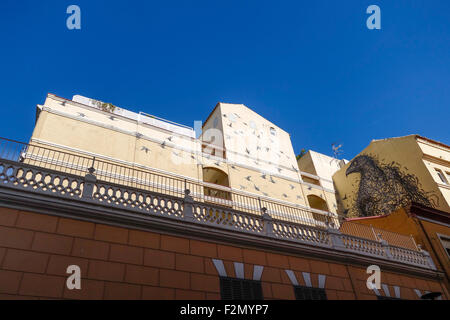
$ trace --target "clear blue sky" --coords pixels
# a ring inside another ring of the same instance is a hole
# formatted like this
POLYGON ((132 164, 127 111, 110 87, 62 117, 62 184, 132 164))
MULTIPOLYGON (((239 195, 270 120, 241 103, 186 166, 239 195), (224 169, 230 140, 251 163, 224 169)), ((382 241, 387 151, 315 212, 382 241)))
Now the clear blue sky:
POLYGON ((48 92, 70 99, 75 93, 95 98, 136 111, 142 111, 191 126, 195 120, 204 120, 217 102, 243 103, 290 133, 296 154, 303 148, 331 154, 331 143, 336 141, 344 144, 344 157, 350 159, 368 145, 371 140, 417 133, 448 144, 450 137, 450 0, 385 0, 233 1, 206 0, 202 1, 118 1, 74 0, 68 1, 0 0, 0 70, 1 116, 0 136, 27 141, 34 126, 36 104, 43 103, 48 92), (66 9, 71 3, 81 7, 81 30, 71 31, 66 28, 66 9), (381 30, 368 30, 366 26, 366 7, 376 3, 381 9, 381 30))

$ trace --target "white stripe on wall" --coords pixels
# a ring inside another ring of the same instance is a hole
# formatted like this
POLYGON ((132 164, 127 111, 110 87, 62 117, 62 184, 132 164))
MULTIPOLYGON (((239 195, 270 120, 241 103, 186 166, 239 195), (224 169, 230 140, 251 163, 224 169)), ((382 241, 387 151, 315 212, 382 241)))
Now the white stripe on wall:
POLYGON ((221 277, 227 277, 227 274, 222 260, 216 259, 212 259, 213 262, 218 273, 221 277))
POLYGON ((395 297, 397 298, 401 298, 400 287, 398 286, 394 286, 395 297))
POLYGON ((294 286, 298 286, 298 282, 294 273, 292 270, 285 270, 285 271, 289 278, 291 282, 294 286))
POLYGON ((240 279, 244 279, 244 267, 243 263, 235 262, 234 261, 234 266, 236 277, 240 279))
POLYGON ((255 280, 259 281, 261 278, 264 267, 263 266, 255 265, 254 264, 253 279, 254 280, 255 280))
POLYGON ((306 285, 308 287, 312 287, 310 275, 310 273, 306 272, 302 272, 303 277, 306 285))
POLYGON ((382 284, 382 287, 386 297, 391 297, 388 285, 384 284, 382 284))
POLYGON ((325 288, 325 286, 326 276, 321 274, 319 274, 318 278, 318 282, 319 288, 323 288, 321 289, 325 288))
POLYGON ((414 289, 415 292, 420 299, 422 295, 420 290, 416 289, 414 289))

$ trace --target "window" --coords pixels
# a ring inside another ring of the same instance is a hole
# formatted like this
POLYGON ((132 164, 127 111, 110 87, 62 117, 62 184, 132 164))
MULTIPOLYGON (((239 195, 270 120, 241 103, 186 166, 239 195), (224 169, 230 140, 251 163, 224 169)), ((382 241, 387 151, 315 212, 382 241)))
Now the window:
POLYGON ((222 300, 263 300, 261 281, 239 279, 235 278, 221 277, 220 282, 221 296, 222 300))
POLYGON ((308 287, 302 286, 294 286, 294 289, 296 300, 327 300, 325 289, 308 287))
POLYGON ((443 247, 446 252, 449 259, 450 259, 450 237, 448 237, 438 234, 439 239, 443 247))
POLYGON ((437 173, 437 174, 442 182, 442 183, 447 184, 448 184, 448 182, 442 171, 439 169, 435 169, 437 173))

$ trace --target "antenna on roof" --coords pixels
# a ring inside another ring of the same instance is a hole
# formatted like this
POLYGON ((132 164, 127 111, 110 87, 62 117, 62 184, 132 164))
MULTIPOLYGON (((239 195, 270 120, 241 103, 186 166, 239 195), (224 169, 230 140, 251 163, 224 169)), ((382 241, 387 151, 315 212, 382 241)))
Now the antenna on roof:
POLYGON ((338 156, 342 155, 344 152, 341 148, 344 146, 341 144, 338 145, 336 142, 331 144, 332 147, 334 158, 338 159, 338 156))

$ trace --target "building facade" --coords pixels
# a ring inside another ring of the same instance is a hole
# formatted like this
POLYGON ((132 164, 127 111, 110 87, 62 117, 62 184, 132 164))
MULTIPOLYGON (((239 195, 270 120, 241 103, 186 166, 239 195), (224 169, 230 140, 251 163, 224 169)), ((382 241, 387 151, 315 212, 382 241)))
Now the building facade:
POLYGON ((356 157, 334 174, 333 179, 335 185, 338 200, 339 212, 348 217, 369 216, 376 216, 390 213, 413 202, 417 203, 443 211, 450 212, 450 146, 418 135, 411 135, 403 137, 375 140, 356 157))
MULTIPOLYGON (((284 219, 319 225, 328 219, 337 222, 337 211, 329 180, 325 186, 304 182, 301 176, 309 175, 299 170, 289 134, 243 105, 220 103, 215 107, 203 125, 200 137, 191 128, 140 112, 136 113, 116 107, 109 108, 99 101, 75 95, 72 101, 49 94, 43 106, 38 104, 38 117, 30 144, 88 158, 94 157, 105 164, 100 172, 111 181, 125 180, 132 181, 139 180, 139 176, 132 176, 132 170, 149 170, 160 173, 162 177, 158 185, 159 190, 174 188, 163 183, 164 177, 173 177, 200 185, 190 188, 196 197, 246 210, 259 210, 261 200, 272 215, 284 219), (327 201, 326 210, 312 209, 306 197, 313 194, 322 197, 327 201), (123 166, 120 170, 112 168, 113 164, 123 166)), ((37 154, 35 159, 46 160, 37 154)))
MULTIPOLYGON (((450 214, 446 212, 423 206, 416 204, 411 204, 410 206, 399 209, 387 215, 380 216, 356 218, 350 219, 342 224, 342 228, 346 228, 346 224, 355 223, 390 231, 396 232, 405 235, 411 235, 414 239, 416 245, 427 250, 430 254, 438 270, 443 271, 446 276, 445 281, 448 291, 450 288, 449 282, 450 276, 450 214)), ((362 238, 365 235, 359 234, 362 238)))
POLYGON ((138 114, 87 98, 76 97, 71 101, 49 95, 44 105, 38 107, 38 117, 33 135, 28 144, 2 138, 0 146, 0 292, 2 299, 352 299, 419 299, 427 293, 438 292, 440 299, 449 299, 444 272, 437 268, 428 252, 403 241, 364 238, 341 229, 332 207, 325 210, 310 208, 306 190, 314 184, 304 182, 293 152, 288 134, 242 105, 219 104, 205 123, 201 139, 197 139, 193 130, 143 113, 138 114), (374 265, 381 269, 381 282, 378 288, 367 289, 367 268, 374 265), (72 265, 81 269, 81 290, 67 287, 68 270, 72 265), (245 146, 241 131, 255 141, 245 146), (233 134, 240 143, 232 145, 233 134), (207 133, 210 126, 219 132, 207 133), (273 137, 282 137, 277 143, 273 137))
POLYGON ((305 193, 310 207, 326 211, 337 212, 338 207, 337 206, 336 194, 332 178, 333 174, 339 170, 344 165, 349 162, 346 160, 341 160, 310 150, 297 160, 303 182, 308 185, 305 189, 305 193), (320 185, 321 189, 315 187, 320 185))

